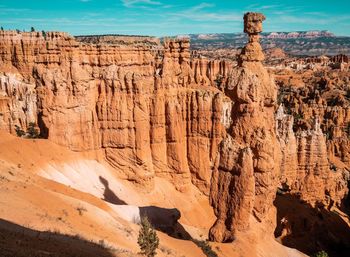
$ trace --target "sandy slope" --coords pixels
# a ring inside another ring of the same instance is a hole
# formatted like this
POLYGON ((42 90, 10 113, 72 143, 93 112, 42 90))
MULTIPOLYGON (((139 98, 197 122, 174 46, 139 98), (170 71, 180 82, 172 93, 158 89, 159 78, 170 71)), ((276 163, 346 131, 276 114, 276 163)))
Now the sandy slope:
MULTIPOLYGON (((145 209, 152 210, 156 219, 171 219, 172 209, 169 214, 168 208, 177 208, 181 213, 180 223, 192 237, 205 239, 208 230, 214 220, 214 215, 206 197, 194 188, 185 194, 176 191, 172 185, 163 179, 157 177, 155 189, 151 192, 144 192, 130 183, 119 179, 114 171, 103 161, 99 162, 82 154, 69 151, 46 140, 40 140, 22 139, 0 132, 0 218, 28 228, 43 231, 53 231, 70 235, 78 235, 82 238, 107 245, 114 249, 115 256, 134 256, 138 253, 137 237, 139 226, 133 223, 138 220, 141 212, 145 209)), ((213 244, 213 249, 221 256, 301 256, 297 251, 289 249, 280 245, 272 237, 258 242, 241 239, 231 244, 213 244)), ((160 245, 159 256, 205 256, 200 249, 192 242, 188 240, 182 240, 171 237, 159 231, 160 245)))

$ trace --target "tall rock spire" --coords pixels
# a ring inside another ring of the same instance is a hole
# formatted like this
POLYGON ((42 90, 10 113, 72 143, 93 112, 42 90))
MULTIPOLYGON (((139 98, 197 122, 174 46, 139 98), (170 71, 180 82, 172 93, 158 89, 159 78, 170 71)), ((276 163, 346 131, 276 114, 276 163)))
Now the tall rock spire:
POLYGON ((261 62, 265 58, 259 43, 259 34, 262 30, 262 22, 266 17, 258 13, 245 13, 244 18, 244 30, 249 36, 249 40, 239 57, 239 66, 232 69, 225 92, 232 100, 233 105, 231 117, 232 124, 227 131, 226 137, 221 143, 217 159, 212 174, 210 198, 217 219, 209 233, 209 239, 221 242, 232 241, 242 233, 250 233, 253 223, 255 228, 261 223, 266 225, 259 226, 264 229, 267 227, 273 229, 274 217, 271 213, 276 191, 276 179, 279 167, 279 155, 280 151, 275 132, 274 112, 276 102, 277 90, 274 81, 261 62))

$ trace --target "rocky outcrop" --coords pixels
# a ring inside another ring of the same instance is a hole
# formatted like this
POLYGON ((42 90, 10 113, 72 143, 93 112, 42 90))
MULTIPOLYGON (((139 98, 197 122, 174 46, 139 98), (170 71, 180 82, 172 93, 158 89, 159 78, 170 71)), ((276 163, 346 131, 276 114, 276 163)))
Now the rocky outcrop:
POLYGON ((272 78, 262 65, 263 55, 259 40, 259 34, 262 30, 262 22, 265 18, 262 14, 254 13, 248 13, 244 15, 245 29, 249 36, 249 41, 239 57, 239 66, 232 71, 226 90, 233 103, 232 116, 232 125, 227 131, 227 136, 220 145, 218 157, 213 172, 210 197, 210 201, 214 209, 217 219, 209 234, 211 240, 222 242, 231 241, 235 238, 236 233, 249 230, 252 215, 258 221, 265 219, 272 207, 276 189, 279 166, 279 147, 276 139, 274 123, 274 109, 277 90, 272 78))
POLYGON ((276 118, 277 133, 281 148, 282 154, 280 184, 282 190, 298 197, 312 206, 323 205, 330 208, 335 204, 340 206, 343 199, 347 192, 347 184, 344 175, 341 171, 336 172, 336 167, 329 161, 326 138, 321 129, 319 120, 315 118, 311 128, 294 133, 293 128, 294 119, 292 115, 285 114, 282 106, 280 106, 276 118))
MULTIPOLYGON (((285 189, 299 195, 301 199, 305 200, 313 206, 317 203, 330 207, 334 205, 341 206, 341 202, 348 190, 347 184, 349 169, 349 138, 348 127, 350 123, 349 102, 346 91, 347 72, 338 72, 336 76, 332 70, 325 69, 312 73, 305 71, 297 85, 292 79, 285 80, 277 78, 280 85, 280 96, 281 102, 284 107, 280 106, 276 119, 278 128, 278 136, 286 162, 283 161, 281 172, 285 189)), ((297 76, 288 74, 289 79, 297 76)))

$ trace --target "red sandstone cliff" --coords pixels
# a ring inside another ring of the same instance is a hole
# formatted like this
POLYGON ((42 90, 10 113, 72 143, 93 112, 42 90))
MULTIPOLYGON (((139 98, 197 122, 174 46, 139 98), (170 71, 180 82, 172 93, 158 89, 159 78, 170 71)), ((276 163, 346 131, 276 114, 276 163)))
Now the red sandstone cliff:
POLYGON ((0 127, 13 133, 15 124, 25 129, 29 122, 36 122, 40 127, 42 135, 52 141, 76 151, 102 150, 109 163, 123 173, 126 178, 151 186, 154 175, 169 177, 179 189, 185 189, 191 181, 204 192, 209 192, 211 174, 210 169, 217 151, 217 146, 222 138, 225 109, 230 109, 225 96, 218 90, 211 86, 216 78, 216 73, 229 71, 217 62, 204 63, 194 60, 190 64, 189 42, 185 40, 168 40, 163 45, 151 38, 129 38, 120 37, 113 43, 103 41, 98 44, 91 44, 89 40, 79 37, 80 43, 65 33, 48 32, 44 34, 38 32, 22 33, 4 31, 0 33, 1 70, 0 87, 1 92, 0 105, 1 110, 0 127))
POLYGON ((210 231, 210 239, 218 241, 232 241, 238 233, 250 231, 253 223, 267 224, 266 231, 271 234, 275 225, 274 203, 277 187, 313 206, 320 202, 330 208, 335 204, 339 206, 347 194, 346 171, 349 166, 349 142, 342 129, 350 120, 349 109, 339 106, 322 108, 322 98, 315 98, 316 102, 305 104, 301 93, 286 95, 286 101, 293 110, 297 110, 314 123, 301 123, 286 113, 282 106, 277 112, 277 88, 272 77, 263 66, 261 62, 264 58, 259 41, 263 16, 259 14, 248 14, 245 19, 245 31, 250 35, 249 41, 239 57, 239 64, 236 68, 229 62, 190 57, 188 40, 167 40, 162 44, 154 38, 136 37, 74 38, 65 33, 51 32, 44 34, 39 32, 19 33, 12 31, 0 31, 0 129, 14 133, 15 124, 25 130, 30 121, 38 124, 43 137, 76 151, 100 153, 125 178, 138 183, 148 189, 152 189, 155 176, 167 177, 180 191, 186 191, 191 182, 208 196, 218 219, 210 231), (333 156, 340 160, 342 168, 335 171, 331 169, 333 156), (335 136, 330 140, 325 136, 329 132, 335 136), (297 126, 299 131, 292 130, 297 126))

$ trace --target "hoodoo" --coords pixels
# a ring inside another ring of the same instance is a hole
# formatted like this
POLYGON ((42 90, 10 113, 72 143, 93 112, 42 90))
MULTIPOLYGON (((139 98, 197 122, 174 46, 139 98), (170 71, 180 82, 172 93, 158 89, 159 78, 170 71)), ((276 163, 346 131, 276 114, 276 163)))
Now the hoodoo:
POLYGON ((238 66, 232 70, 226 88, 226 93, 231 99, 233 103, 232 114, 232 123, 227 131, 226 138, 222 141, 212 176, 210 198, 211 204, 214 208, 217 219, 209 233, 210 239, 221 242, 232 241, 238 232, 245 232, 249 230, 253 218, 260 223, 266 220, 273 204, 276 186, 276 177, 279 166, 279 146, 276 138, 274 122, 274 111, 276 104, 277 89, 273 80, 261 62, 264 57, 259 41, 259 34, 262 30, 262 22, 266 17, 261 13, 245 13, 244 18, 244 30, 249 36, 249 41, 240 55, 238 66))

